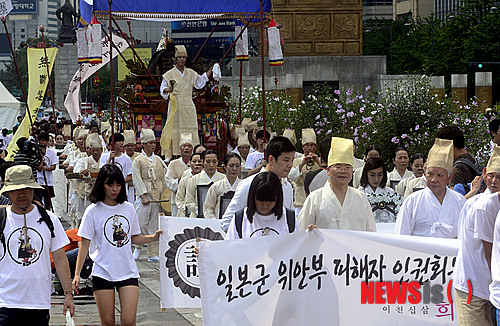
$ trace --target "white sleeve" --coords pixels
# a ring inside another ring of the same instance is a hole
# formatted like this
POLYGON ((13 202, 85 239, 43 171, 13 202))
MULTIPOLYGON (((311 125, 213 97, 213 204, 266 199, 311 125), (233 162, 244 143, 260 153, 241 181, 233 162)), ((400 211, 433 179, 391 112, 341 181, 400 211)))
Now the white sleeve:
POLYGON ((293 182, 297 182, 299 179, 302 173, 299 167, 301 166, 299 165, 298 165, 294 167, 290 170, 288 177, 289 180, 293 182))
POLYGON ((199 89, 203 88, 205 85, 209 80, 205 72, 203 75, 197 75, 196 82, 195 80, 194 88, 199 89))
POLYGON ((497 215, 496 212, 492 211, 491 209, 487 210, 483 209, 475 209, 473 208, 469 210, 468 214, 475 213, 474 226, 474 237, 493 244, 493 238, 495 227, 495 223, 497 215))
POLYGON ((50 252, 53 252, 69 244, 69 240, 60 221, 59 220, 53 213, 49 212, 48 213, 52 221, 54 228, 54 233, 55 237, 51 238, 50 245, 50 252))
POLYGON ((222 230, 227 231, 233 217, 236 212, 246 207, 247 207, 248 194, 252 178, 245 183, 244 184, 240 183, 236 190, 236 191, 223 216, 221 220, 221 226, 222 230))
POLYGON ((235 220, 236 219, 232 218, 234 215, 233 213, 231 217, 230 223, 228 226, 228 229, 226 234, 224 238, 224 240, 231 240, 240 239, 235 226, 235 220))
POLYGON ((92 208, 96 206, 89 206, 85 211, 77 234, 78 236, 91 240, 94 238, 95 231, 92 214, 93 210, 92 208))
POLYGON ((85 165, 85 159, 83 158, 79 160, 78 160, 75 165, 73 171, 75 173, 80 173, 83 169, 84 171, 85 165))
POLYGON ((167 186, 172 192, 176 192, 178 188, 179 182, 179 180, 177 179, 172 178, 172 174, 170 166, 168 166, 167 169, 167 171, 165 175, 165 182, 167 186))
POLYGON ((107 165, 107 162, 109 158, 109 154, 107 153, 103 153, 101 156, 100 160, 99 161, 99 168, 102 168, 106 163, 107 165))
POLYGON ((124 178, 125 178, 132 174, 132 161, 128 155, 124 154, 121 155, 124 157, 124 164, 122 174, 123 172, 124 178))
POLYGON ((169 93, 164 93, 164 89, 168 88, 169 87, 167 81, 164 79, 162 79, 162 82, 160 86, 160 95, 166 100, 170 99, 169 98, 169 93))
POLYGON ((311 224, 316 224, 316 217, 314 213, 314 200, 316 196, 316 193, 311 193, 305 200, 305 201, 301 210, 297 218, 298 219, 299 227, 300 230, 304 230, 311 224))
POLYGON ((49 166, 52 166, 57 164, 58 163, 58 159, 57 155, 55 151, 51 151, 48 153, 50 153, 48 157, 49 159, 49 166))
POLYGON ((412 234, 413 228, 412 207, 411 203, 412 199, 406 199, 403 203, 399 211, 396 222, 395 229, 395 234, 410 235, 412 234))

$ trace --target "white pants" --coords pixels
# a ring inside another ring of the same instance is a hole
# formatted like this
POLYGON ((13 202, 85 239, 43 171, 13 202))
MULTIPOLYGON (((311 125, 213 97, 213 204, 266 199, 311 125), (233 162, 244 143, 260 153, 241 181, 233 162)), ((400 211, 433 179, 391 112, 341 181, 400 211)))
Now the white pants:
MULTIPOLYGON (((135 205, 136 212, 138 216, 140 229, 142 235, 151 235, 155 233, 159 228, 159 214, 161 211, 161 207, 159 203, 150 203, 146 205, 142 204, 142 199, 139 195, 135 201, 135 205)), ((149 243, 147 247, 149 257, 158 256, 158 242, 152 242, 154 243, 149 243)), ((149 200, 153 200, 150 195, 146 195, 149 200)))

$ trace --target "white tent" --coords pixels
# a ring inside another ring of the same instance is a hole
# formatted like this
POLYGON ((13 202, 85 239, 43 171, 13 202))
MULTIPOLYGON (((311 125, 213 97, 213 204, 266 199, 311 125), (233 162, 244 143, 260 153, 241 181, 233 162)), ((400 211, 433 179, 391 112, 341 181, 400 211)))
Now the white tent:
POLYGON ((0 128, 6 128, 11 130, 13 126, 17 123, 17 118, 20 114, 20 109, 21 103, 6 89, 4 85, 0 82, 0 128))

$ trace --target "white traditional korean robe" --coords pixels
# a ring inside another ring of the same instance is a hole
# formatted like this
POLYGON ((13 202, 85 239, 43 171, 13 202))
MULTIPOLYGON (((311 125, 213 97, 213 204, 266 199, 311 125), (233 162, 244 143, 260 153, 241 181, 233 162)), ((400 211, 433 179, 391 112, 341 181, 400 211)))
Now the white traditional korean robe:
POLYGON ((460 212, 466 201, 465 197, 450 189, 446 189, 446 193, 442 205, 428 187, 409 196, 403 203, 399 211, 396 223, 395 232, 397 234, 444 238, 453 238, 457 237, 459 218, 460 212))
POLYGON ((410 177, 414 176, 413 172, 409 171, 410 170, 405 170, 405 172, 402 178, 396 169, 393 170, 393 171, 388 174, 387 185, 388 186, 390 186, 390 181, 398 181, 402 179, 410 178, 410 177))
POLYGON ((180 158, 177 158, 179 159, 171 160, 167 168, 167 172, 165 176, 166 185, 170 189, 172 193, 171 198, 171 210, 172 216, 177 216, 177 207, 175 199, 178 187, 179 181, 180 183, 179 177, 181 177, 184 171, 188 170, 189 166, 180 158))
POLYGON ((220 202, 220 196, 230 191, 235 191, 241 181, 238 177, 235 181, 232 186, 231 186, 227 177, 223 177, 225 178, 216 182, 211 186, 207 194, 203 207, 204 218, 211 218, 215 219, 219 218, 220 202))
POLYGON ((300 230, 305 230, 309 224, 313 224, 318 226, 318 228, 347 230, 370 231, 376 232, 376 227, 371 206, 366 197, 362 192, 351 187, 348 188, 343 204, 341 205, 335 194, 331 188, 329 181, 323 187, 310 193, 306 199, 303 207, 298 217, 300 230))
POLYGON ((425 174, 418 178, 414 178, 408 181, 404 194, 404 198, 406 198, 414 192, 414 189, 422 188, 426 188, 427 187, 426 182, 425 174))
POLYGON ((211 179, 203 169, 199 174, 196 175, 188 181, 186 191, 185 200, 185 204, 191 213, 189 217, 197 217, 198 210, 197 191, 197 185, 207 185, 213 182, 216 182, 224 179, 225 175, 216 171, 214 175, 213 175, 211 179))

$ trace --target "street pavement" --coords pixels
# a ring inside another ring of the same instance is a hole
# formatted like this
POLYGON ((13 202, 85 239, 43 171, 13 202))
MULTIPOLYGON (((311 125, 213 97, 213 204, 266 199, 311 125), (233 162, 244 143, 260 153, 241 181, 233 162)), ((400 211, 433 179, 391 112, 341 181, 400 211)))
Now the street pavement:
MULTIPOLYGON (((203 326, 202 318, 196 317, 194 313, 201 311, 198 309, 166 309, 166 311, 161 311, 160 306, 160 274, 158 262, 153 263, 147 262, 147 255, 142 255, 137 262, 138 269, 140 274, 139 285, 139 300, 137 314, 137 325, 141 326, 158 325, 187 326, 203 326)), ((97 307, 93 297, 90 293, 89 295, 76 295, 74 298, 76 308, 76 312, 74 317, 75 325, 82 325, 89 326, 100 325, 97 307)), ((65 316, 62 311, 63 296, 53 295, 52 298, 50 325, 66 325, 65 316)), ((118 293, 115 291, 115 315, 116 324, 120 325, 120 305, 118 299, 118 293)), ((67 228, 70 226, 64 220, 63 225, 67 228)))

